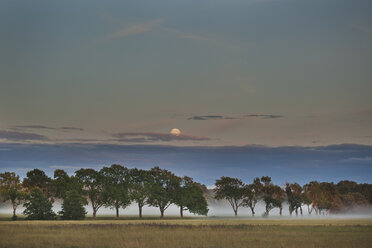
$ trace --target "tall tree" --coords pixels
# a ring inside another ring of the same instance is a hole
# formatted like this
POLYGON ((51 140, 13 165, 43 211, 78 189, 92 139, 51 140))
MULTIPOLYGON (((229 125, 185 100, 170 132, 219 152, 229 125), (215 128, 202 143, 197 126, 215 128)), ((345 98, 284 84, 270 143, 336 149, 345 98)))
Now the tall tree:
POLYGON ((191 177, 184 176, 177 190, 175 197, 175 204, 179 206, 180 210, 180 215, 183 219, 183 212, 187 209, 190 213, 202 215, 207 215, 208 211, 209 211, 207 202, 204 196, 203 191, 203 186, 196 182, 195 183, 191 177))
POLYGON ((152 178, 149 171, 148 171, 135 168, 130 170, 129 174, 130 178, 130 186, 129 191, 131 200, 132 200, 137 203, 139 210, 139 217, 142 218, 142 210, 144 206, 148 204, 148 198, 150 194, 150 189, 152 185, 152 178))
POLYGON ((263 186, 261 183, 259 178, 255 178, 252 184, 248 185, 245 186, 244 191, 243 206, 249 207, 251 210, 252 216, 256 215, 254 210, 256 205, 262 196, 262 190, 263 186))
POLYGON ((51 178, 46 175, 44 171, 38 169, 34 169, 32 170, 27 172, 26 177, 23 181, 23 185, 29 192, 34 188, 36 187, 40 189, 46 196, 51 197, 51 182, 52 182, 51 178))
POLYGON ((10 201, 13 211, 13 215, 12 219, 15 220, 17 219, 16 212, 17 207, 21 204, 25 198, 25 194, 22 190, 22 184, 21 184, 19 176, 17 175, 13 172, 3 172, 5 173, 0 173, 0 194, 1 198, 4 202, 6 201, 10 201))
POLYGON ((81 169, 75 172, 77 178, 81 181, 84 186, 84 191, 85 193, 88 197, 92 206, 93 212, 93 217, 95 220, 98 209, 104 205, 104 182, 103 177, 100 172, 93 170, 95 169, 81 169))
POLYGON ((129 178, 130 180, 129 170, 125 167, 120 165, 114 164, 109 167, 105 167, 101 169, 100 173, 102 174, 104 182, 104 200, 105 206, 115 208, 116 212, 116 217, 119 218, 119 211, 120 207, 125 208, 131 203, 129 192, 129 178))
POLYGON ((169 171, 164 169, 160 169, 159 167, 153 167, 150 171, 152 178, 152 184, 150 190, 150 194, 148 200, 150 206, 158 207, 160 211, 160 217, 163 218, 164 216, 164 212, 171 204, 175 202, 177 191, 177 187, 178 189, 181 179, 169 171))
POLYGON ((52 201, 48 199, 42 191, 37 187, 36 187, 32 189, 30 194, 27 200, 28 200, 24 205, 25 209, 23 213, 27 215, 27 219, 34 220, 48 220, 55 219, 55 214, 52 209, 52 201))
POLYGON ((220 199, 226 199, 230 204, 233 209, 235 216, 237 216, 238 212, 238 208, 243 205, 244 188, 244 184, 243 183, 240 179, 228 177, 221 177, 220 179, 216 180, 214 192, 215 192, 215 198, 219 200, 220 199))

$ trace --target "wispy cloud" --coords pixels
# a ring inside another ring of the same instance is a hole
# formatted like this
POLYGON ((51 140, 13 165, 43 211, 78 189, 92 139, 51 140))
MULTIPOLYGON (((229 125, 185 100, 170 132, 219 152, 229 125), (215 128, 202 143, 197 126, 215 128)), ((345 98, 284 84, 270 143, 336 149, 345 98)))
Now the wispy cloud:
POLYGON ((281 115, 275 115, 269 114, 271 115, 263 114, 248 114, 243 116, 247 118, 253 117, 254 118, 269 119, 283 118, 285 116, 281 115))
POLYGON ((134 35, 141 33, 144 33, 149 31, 153 28, 158 26, 165 21, 164 20, 164 19, 159 18, 154 20, 142 23, 138 23, 128 27, 122 29, 111 34, 106 38, 108 39, 112 39, 129 36, 134 35))
POLYGON ((202 116, 192 116, 187 119, 190 120, 213 120, 230 119, 240 119, 235 117, 230 117, 219 115, 204 115, 202 116))
POLYGON ((179 134, 181 135, 175 135, 168 133, 143 132, 127 132, 123 133, 116 133, 111 135, 117 139, 117 141, 126 142, 140 143, 151 142, 156 142, 160 141, 164 142, 175 141, 199 141, 210 140, 210 138, 206 137, 195 136, 189 135, 179 134))
POLYGON ((12 131, 0 130, 0 137, 1 139, 5 139, 9 141, 20 141, 39 140, 44 141, 49 139, 46 136, 34 133, 22 132, 12 131))
POLYGON ((37 129, 54 130, 58 130, 75 131, 81 131, 85 130, 83 128, 75 127, 63 126, 65 127, 53 127, 41 125, 18 125, 11 127, 14 129, 37 129))
POLYGON ((370 28, 363 26, 354 24, 350 24, 351 27, 355 29, 360 31, 369 35, 372 35, 372 28, 370 28))
POLYGON ((285 116, 281 115, 265 114, 248 114, 246 115, 234 117, 230 116, 214 115, 203 115, 199 116, 197 115, 189 117, 188 120, 240 120, 246 118, 251 118, 270 119, 282 118, 285 116))

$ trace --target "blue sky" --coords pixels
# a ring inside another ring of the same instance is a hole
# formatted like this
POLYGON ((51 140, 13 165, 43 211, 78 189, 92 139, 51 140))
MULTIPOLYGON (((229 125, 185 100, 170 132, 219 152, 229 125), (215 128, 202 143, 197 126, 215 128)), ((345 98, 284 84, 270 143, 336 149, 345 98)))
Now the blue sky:
MULTIPOLYGON (((8 149, 24 145, 24 149, 17 148, 16 159, 37 149, 44 149, 43 154, 49 158, 48 164, 44 159, 12 163, 0 156, 0 169, 8 170, 32 166, 48 168, 63 161, 45 153, 55 146, 70 147, 81 146, 90 154, 103 146, 126 148, 136 147, 138 153, 149 159, 149 164, 137 164, 147 167, 158 162, 150 158, 148 147, 177 147, 174 149, 198 149, 198 156, 214 159, 214 155, 203 154, 204 147, 220 147, 223 154, 228 146, 247 148, 261 146, 268 148, 263 158, 283 147, 323 147, 344 144, 372 145, 372 15, 372 2, 368 0, 234 0, 84 1, 12 1, 0 2, 0 143, 3 147, 1 154, 11 161, 8 149), (169 133, 172 128, 179 128, 181 135, 176 136, 169 133)), ((327 160, 334 170, 336 165, 346 169, 338 170, 339 177, 323 177, 332 181, 345 175, 361 181, 368 181, 371 152, 367 149, 363 156, 345 163, 338 162, 341 158, 327 160)), ((256 171, 274 175, 277 167, 256 161, 256 171)), ((89 166, 89 162, 80 157, 66 161, 63 166, 68 164, 89 166)), ((321 179, 323 170, 300 168, 303 172, 303 181, 314 170, 321 179)), ((92 166, 102 163, 109 164, 115 161, 102 157, 90 161, 92 166)), ((216 169, 216 176, 229 172, 227 162, 216 169)), ((174 163, 173 156, 164 152, 163 164, 174 163)), ((289 161, 301 160, 294 152, 283 155, 289 161)), ((251 158, 243 156, 237 164, 243 168, 251 158)), ((190 166, 202 166, 196 155, 190 166)), ((184 155, 177 163, 185 166, 188 156, 184 155)), ((283 182, 285 174, 278 170, 278 180, 283 182)), ((287 168, 284 162, 280 168, 287 168)))

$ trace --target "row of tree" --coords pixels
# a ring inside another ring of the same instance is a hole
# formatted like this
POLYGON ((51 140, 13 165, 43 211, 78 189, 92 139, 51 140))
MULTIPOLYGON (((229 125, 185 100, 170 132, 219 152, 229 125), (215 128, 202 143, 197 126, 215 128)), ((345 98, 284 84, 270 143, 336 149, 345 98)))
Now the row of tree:
POLYGON ((283 203, 287 201, 290 216, 294 211, 296 215, 303 214, 303 206, 307 206, 309 216, 313 211, 318 214, 346 212, 352 209, 365 206, 372 204, 372 184, 358 184, 352 181, 341 181, 337 184, 326 182, 311 181, 311 182, 302 186, 297 183, 286 183, 285 187, 281 187, 272 183, 270 177, 265 176, 260 178, 255 178, 251 184, 244 184, 240 179, 228 177, 222 177, 216 181, 214 190, 216 199, 226 199, 230 204, 237 217, 239 207, 249 207, 253 216, 255 215, 255 208, 258 202, 263 202, 265 207, 265 215, 267 216, 272 209, 277 208, 282 216, 283 203))
POLYGON ((55 170, 53 179, 47 176, 44 171, 37 169, 29 171, 21 183, 20 177, 13 172, 0 173, 0 196, 3 201, 9 201, 13 208, 13 219, 16 219, 16 210, 19 205, 23 204, 25 208, 24 214, 30 219, 53 219, 57 215, 51 210, 55 199, 62 199, 62 209, 59 213, 62 219, 83 219, 86 214, 85 206, 89 201, 93 211, 93 218, 96 218, 97 211, 103 206, 115 209, 118 218, 120 208, 125 209, 131 202, 138 205, 140 219, 142 215, 142 210, 145 205, 153 206, 158 208, 162 218, 167 208, 172 204, 179 206, 181 218, 185 210, 197 215, 208 215, 208 205, 207 200, 227 200, 237 217, 239 207, 248 207, 254 217, 256 205, 261 201, 265 207, 264 215, 268 216, 272 209, 277 208, 282 216, 284 202, 288 205, 289 214, 303 214, 303 207, 307 206, 308 214, 336 213, 367 205, 372 203, 372 184, 360 184, 350 181, 341 181, 337 184, 313 181, 302 186, 297 183, 288 183, 283 187, 273 184, 270 177, 255 178, 251 184, 245 184, 239 178, 222 177, 216 181, 214 190, 208 190, 205 185, 199 184, 189 177, 179 177, 167 170, 156 167, 149 170, 129 169, 120 165, 115 164, 97 171, 93 169, 81 169, 76 171, 74 175, 70 176, 63 170, 55 170))
POLYGON ((96 218, 97 211, 103 206, 116 209, 116 216, 119 217, 119 208, 125 208, 133 202, 137 204, 139 211, 139 217, 142 218, 142 208, 147 205, 159 208, 161 218, 166 210, 172 203, 180 207, 180 214, 183 218, 183 211, 187 210, 193 214, 208 215, 208 205, 203 193, 206 189, 204 185, 199 184, 189 177, 179 177, 167 170, 156 167, 149 170, 129 169, 120 165, 115 164, 109 167, 104 167, 98 171, 91 169, 80 169, 70 176, 63 170, 55 170, 53 179, 47 176, 44 171, 37 169, 29 171, 23 181, 13 172, 0 173, 0 195, 3 201, 9 201, 13 208, 13 219, 16 219, 16 208, 23 203, 25 209, 24 213, 28 219, 52 219, 56 216, 52 209, 52 204, 56 198, 62 200, 62 209, 59 213, 62 219, 83 219, 86 213, 84 206, 90 202, 93 212, 93 218, 96 218))

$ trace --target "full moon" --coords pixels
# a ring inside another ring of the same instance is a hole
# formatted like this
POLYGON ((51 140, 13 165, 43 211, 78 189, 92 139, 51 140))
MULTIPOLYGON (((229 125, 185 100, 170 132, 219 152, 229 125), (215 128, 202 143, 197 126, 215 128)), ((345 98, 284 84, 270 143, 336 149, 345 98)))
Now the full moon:
POLYGON ((171 135, 179 136, 181 133, 181 131, 177 128, 173 128, 170 132, 171 135))

